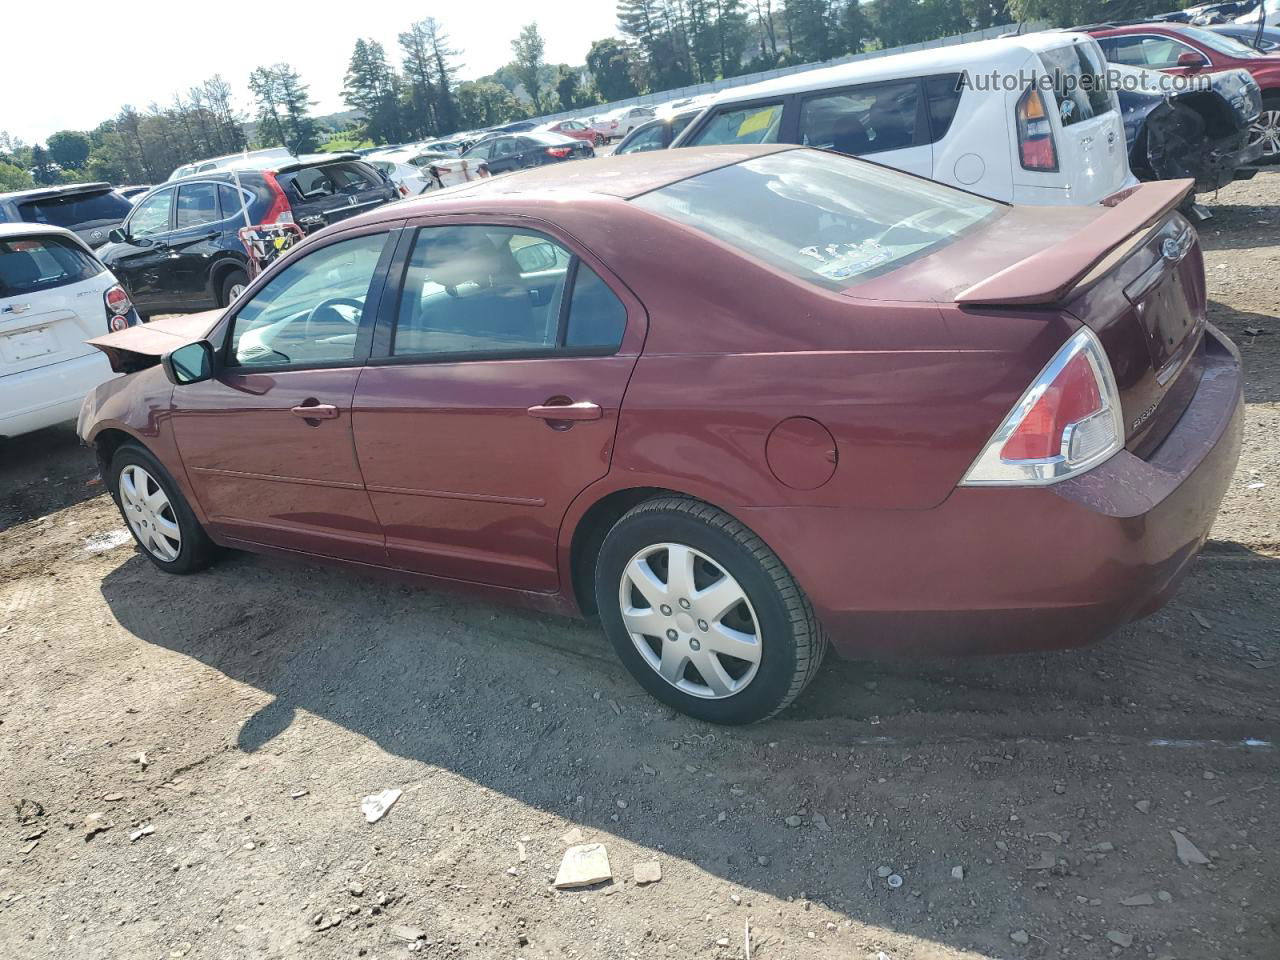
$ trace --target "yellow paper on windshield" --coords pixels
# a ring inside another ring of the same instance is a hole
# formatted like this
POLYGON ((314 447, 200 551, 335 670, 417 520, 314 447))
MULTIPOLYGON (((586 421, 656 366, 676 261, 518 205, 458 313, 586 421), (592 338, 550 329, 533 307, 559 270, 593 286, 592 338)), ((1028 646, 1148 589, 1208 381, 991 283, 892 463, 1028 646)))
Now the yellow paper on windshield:
POLYGON ((746 116, 738 128, 736 136, 741 137, 768 128, 778 108, 777 106, 770 106, 746 116))

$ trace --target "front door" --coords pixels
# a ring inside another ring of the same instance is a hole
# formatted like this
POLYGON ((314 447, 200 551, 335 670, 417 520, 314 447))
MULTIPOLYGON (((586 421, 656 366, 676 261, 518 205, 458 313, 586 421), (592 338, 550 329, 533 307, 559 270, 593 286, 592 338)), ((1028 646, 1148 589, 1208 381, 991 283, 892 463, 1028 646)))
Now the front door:
POLYGON ((386 564, 381 534, 354 454, 352 431, 352 398, 367 350, 389 250, 387 224, 357 235, 348 234, 288 264, 252 296, 237 302, 222 349, 222 368, 213 380, 175 388, 173 424, 178 446, 192 486, 215 534, 248 542, 377 564, 386 564))
POLYGON ((136 307, 145 314, 180 306, 172 288, 172 263, 168 240, 172 232, 172 209, 176 188, 167 188, 157 191, 140 202, 121 227, 127 239, 111 250, 108 265, 118 280, 124 285, 136 307))
POLYGON ((394 310, 383 310, 371 358, 357 386, 354 421, 357 454, 393 565, 442 577, 542 592, 558 589, 556 550, 560 524, 573 497, 608 471, 620 404, 644 336, 644 315, 637 301, 588 254, 548 231, 496 224, 423 226, 406 250, 403 288, 394 310))

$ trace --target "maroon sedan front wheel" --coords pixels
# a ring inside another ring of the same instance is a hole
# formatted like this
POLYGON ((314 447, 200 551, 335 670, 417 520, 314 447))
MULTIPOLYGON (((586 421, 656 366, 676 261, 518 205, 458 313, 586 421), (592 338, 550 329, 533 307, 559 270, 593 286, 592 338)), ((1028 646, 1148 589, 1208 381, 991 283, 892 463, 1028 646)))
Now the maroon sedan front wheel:
POLYGON ((777 556, 756 534, 726 513, 703 502, 683 497, 665 497, 641 503, 621 518, 606 537, 597 562, 595 581, 597 602, 604 628, 625 666, 651 695, 680 711, 711 723, 740 724, 766 719, 788 706, 813 678, 826 650, 826 638, 806 596, 777 556))
POLYGON ((111 492, 134 539, 149 560, 164 571, 177 574, 193 573, 206 567, 214 560, 215 548, 171 477, 157 459, 141 446, 126 442, 114 453, 110 469, 111 492))

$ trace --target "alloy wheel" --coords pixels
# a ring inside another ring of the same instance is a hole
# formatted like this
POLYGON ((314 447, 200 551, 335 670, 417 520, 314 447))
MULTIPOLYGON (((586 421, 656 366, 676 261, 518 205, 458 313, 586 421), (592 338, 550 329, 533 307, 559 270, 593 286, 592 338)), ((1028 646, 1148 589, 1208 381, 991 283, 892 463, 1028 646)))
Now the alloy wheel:
POLYGON ((1249 129, 1250 146, 1262 142, 1262 156, 1270 158, 1280 157, 1280 109, 1263 110, 1249 129))
POLYGON ((182 535, 173 506, 163 488, 144 468, 136 464, 130 464, 121 471, 119 489, 124 514, 137 539, 148 552, 162 561, 171 562, 177 559, 181 549, 182 535))
POLYGON ((706 699, 723 699, 744 691, 758 673, 762 654, 760 623, 744 590, 731 574, 705 553, 684 544, 662 543, 646 547, 634 555, 623 570, 619 590, 621 617, 634 645, 647 664, 667 682, 684 693, 706 699))
POLYGON ((233 284, 229 290, 229 303, 234 302, 243 293, 246 288, 246 284, 233 284))

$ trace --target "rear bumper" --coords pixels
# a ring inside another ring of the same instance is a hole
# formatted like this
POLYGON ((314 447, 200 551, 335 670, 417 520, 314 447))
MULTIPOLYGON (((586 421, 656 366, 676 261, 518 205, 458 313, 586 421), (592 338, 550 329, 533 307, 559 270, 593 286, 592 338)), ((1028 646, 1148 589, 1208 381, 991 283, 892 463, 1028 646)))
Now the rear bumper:
POLYGON ((96 349, 87 355, 32 370, 0 377, 0 437, 13 437, 76 418, 85 395, 100 384, 114 376, 106 356, 96 349))
POLYGON ((870 511, 812 508, 748 509, 742 518, 772 544, 809 595, 838 652, 846 656, 965 655, 1051 649, 1091 644, 1125 623, 1153 612, 1169 598, 1205 541, 1239 457, 1243 417, 1240 357, 1227 338, 1211 327, 1206 333, 1206 367, 1195 397, 1162 445, 1145 461, 1124 450, 1082 477, 1044 488, 959 488, 938 508, 920 511, 870 511))
POLYGON ((1205 152, 1201 172, 1196 181, 1197 189, 1204 192, 1218 189, 1237 179, 1249 179, 1256 171, 1251 170, 1239 171, 1238 168, 1254 164, 1262 156, 1263 144, 1261 140, 1255 144, 1249 145, 1247 132, 1243 131, 1216 142, 1205 152))

